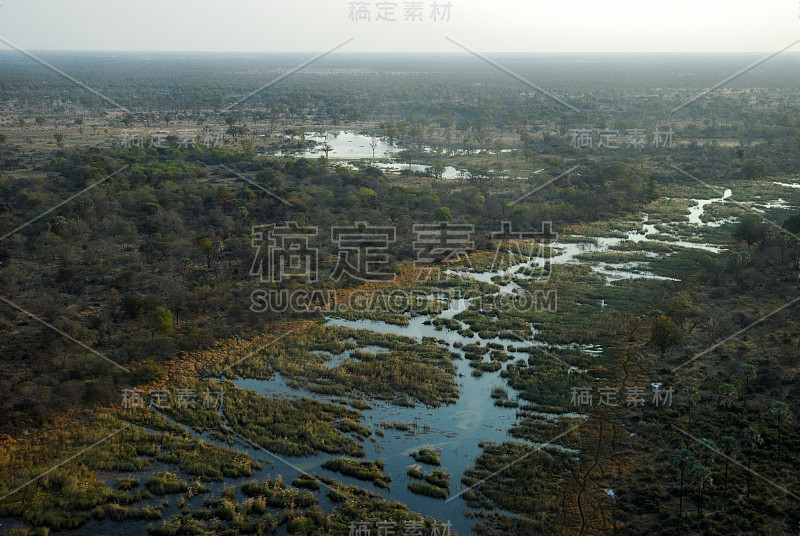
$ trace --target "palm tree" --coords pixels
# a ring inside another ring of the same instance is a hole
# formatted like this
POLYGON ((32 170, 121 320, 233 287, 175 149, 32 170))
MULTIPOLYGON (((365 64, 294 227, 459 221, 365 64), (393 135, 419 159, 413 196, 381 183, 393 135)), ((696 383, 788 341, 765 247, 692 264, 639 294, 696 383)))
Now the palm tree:
POLYGON ((694 457, 689 449, 680 449, 673 452, 670 457, 670 463, 680 471, 680 488, 679 511, 679 517, 682 517, 682 509, 684 490, 685 473, 694 465, 694 457))
POLYGON ((698 463, 702 464, 706 464, 710 463, 714 456, 715 452, 719 450, 719 449, 715 442, 711 439, 703 438, 700 443, 706 448, 700 450, 697 456, 698 463))
POLYGON ((746 418, 747 410, 747 406, 749 391, 749 384, 751 379, 755 378, 757 374, 757 370, 755 366, 748 363, 746 363, 741 366, 741 370, 743 375, 745 379, 744 400, 744 415, 746 418))
POLYGON ((692 408, 696 405, 700 398, 699 391, 694 387, 689 387, 683 388, 682 392, 683 398, 687 400, 688 404, 688 412, 687 410, 688 421, 687 432, 691 435, 692 419, 692 408))
POLYGON ((730 459, 738 448, 738 445, 735 438, 729 436, 725 436, 720 439, 718 444, 720 452, 725 455, 724 470, 724 489, 723 494, 724 502, 723 509, 727 511, 727 502, 728 498, 727 493, 728 486, 729 468, 730 459))
POLYGON ((698 484, 698 497, 697 510, 698 522, 703 513, 703 499, 706 486, 710 486, 713 482, 710 470, 706 466, 696 465, 690 470, 690 477, 698 484))
POLYGON ((729 403, 730 398, 736 394, 736 388, 734 385, 726 383, 721 386, 718 391, 719 396, 718 400, 725 403, 725 413, 724 426, 727 426, 727 420, 730 402, 729 403))
POLYGON ((790 415, 790 411, 788 406, 785 402, 779 401, 775 401, 770 408, 770 413, 775 420, 778 433, 778 460, 781 461, 782 455, 781 447, 782 427, 782 423, 789 419, 790 415))
POLYGON ((750 498, 751 468, 751 461, 755 448, 759 445, 763 443, 763 440, 760 433, 755 428, 749 427, 742 432, 741 439, 741 443, 747 450, 747 466, 748 470, 747 485, 747 497, 750 498))

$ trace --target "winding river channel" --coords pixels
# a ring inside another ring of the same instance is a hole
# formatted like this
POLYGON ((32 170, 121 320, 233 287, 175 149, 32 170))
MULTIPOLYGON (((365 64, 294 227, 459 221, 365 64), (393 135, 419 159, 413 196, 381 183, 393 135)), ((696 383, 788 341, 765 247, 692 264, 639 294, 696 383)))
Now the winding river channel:
MULTIPOLYGON (((461 347, 476 342, 499 345, 513 358, 503 366, 520 359, 527 360, 530 354, 517 348, 535 346, 581 349, 586 352, 601 353, 603 348, 591 345, 552 345, 536 340, 535 335, 524 341, 501 339, 480 339, 477 334, 465 337, 460 331, 434 326, 434 318, 451 319, 469 307, 471 299, 452 299, 440 313, 410 317, 407 326, 372 320, 346 320, 334 317, 327 317, 328 325, 415 338, 431 337, 463 358, 454 360, 460 397, 453 405, 401 407, 386 401, 370 400, 372 408, 363 411, 364 423, 372 429, 380 428, 382 423, 402 422, 412 426, 406 431, 387 428, 383 437, 376 435, 364 443, 366 459, 382 459, 385 463, 384 471, 392 477, 391 489, 386 490, 322 469, 321 464, 333 456, 325 454, 309 457, 290 457, 276 463, 267 473, 280 473, 290 482, 300 470, 330 476, 345 482, 369 488, 387 498, 405 503, 412 510, 450 524, 458 534, 471 534, 474 521, 464 500, 459 496, 446 501, 416 495, 407 490, 407 468, 415 463, 410 453, 426 446, 439 450, 443 468, 452 475, 450 497, 464 489, 460 478, 482 452, 480 445, 485 442, 522 441, 509 435, 509 431, 520 419, 520 408, 495 405, 491 391, 498 387, 510 391, 510 400, 516 397, 496 371, 475 377, 461 347)), ((661 236, 646 219, 639 230, 630 231, 626 237, 584 239, 572 236, 569 241, 553 243, 554 252, 549 260, 553 266, 568 264, 588 264, 579 258, 581 254, 611 252, 625 242, 639 243, 645 240, 717 252, 721 249, 708 244, 678 240, 671 236, 661 236)), ((268 397, 308 397, 331 403, 337 397, 321 395, 292 387, 278 373, 268 380, 239 378, 232 381, 240 388, 250 389, 268 397)), ((450 272, 462 277, 496 283, 495 277, 501 277, 498 294, 517 294, 521 289, 516 280, 525 279, 524 270, 542 264, 542 259, 535 258, 502 270, 482 272, 450 272)), ((609 284, 621 279, 668 279, 648 272, 646 262, 615 264, 591 261, 590 267, 609 284)), ((351 349, 341 354, 317 352, 326 358, 327 366, 335 366, 350 357, 351 349)), ((538 417, 553 420, 563 417, 582 418, 576 413, 555 414, 539 413, 538 417)), ((386 350, 376 346, 363 348, 378 353, 386 350)), ((556 445, 547 447, 577 453, 556 445)), ((252 451, 253 456, 265 457, 263 452, 252 451)), ((564 366, 564 374, 577 372, 564 366)), ((526 411, 527 415, 537 416, 536 412, 526 411)), ((468 327, 459 321, 460 328, 468 327)))

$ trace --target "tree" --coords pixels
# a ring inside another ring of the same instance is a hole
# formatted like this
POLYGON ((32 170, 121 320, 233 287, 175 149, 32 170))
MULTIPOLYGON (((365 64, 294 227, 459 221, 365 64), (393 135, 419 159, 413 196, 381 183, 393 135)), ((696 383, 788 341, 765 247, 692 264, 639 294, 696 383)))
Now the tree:
MULTIPOLYGON (((695 318, 699 315, 700 311, 699 307, 693 303, 692 297, 687 292, 679 292, 671 297, 664 305, 664 312, 677 323, 681 329, 684 329, 687 320, 695 318)), ((689 330, 691 333, 694 326, 689 330)))
POLYGON ((711 472, 706 466, 696 465, 690 470, 690 476, 693 481, 697 483, 698 487, 698 495, 697 512, 698 520, 703 514, 703 501, 705 489, 713 483, 711 472))
POLYGON ((207 265, 208 269, 212 268, 212 264, 215 257, 218 252, 221 251, 223 246, 221 242, 214 243, 210 238, 204 238, 199 241, 199 246, 202 252, 206 255, 207 265))
POLYGON ((601 171, 601 177, 609 181, 614 182, 626 179, 630 176, 631 172, 630 167, 625 162, 615 161, 601 171))
POLYGON ((156 333, 171 335, 174 327, 174 318, 172 312, 165 307, 159 306, 147 313, 147 318, 151 326, 152 331, 151 338, 156 333))
POLYGON ((148 383, 166 378, 166 373, 164 369, 155 363, 152 358, 148 358, 135 370, 135 374, 138 380, 143 383, 148 383))
POLYGON ((63 133, 58 133, 58 132, 53 134, 53 136, 55 140, 58 147, 61 148, 63 147, 63 141, 64 137, 63 133))
POLYGON ((726 382, 725 384, 721 385, 718 391, 718 404, 721 402, 725 404, 725 422, 727 425, 727 419, 729 408, 730 403, 730 399, 736 394, 737 390, 735 386, 726 382))
POLYGON ((760 433, 755 428, 749 427, 742 432, 740 441, 742 446, 747 449, 747 467, 748 471, 747 480, 747 497, 750 498, 751 480, 751 464, 752 456, 757 446, 763 444, 763 440, 760 433))
POLYGON ((272 169, 266 169, 259 172, 256 176, 258 182, 264 185, 268 190, 274 190, 283 188, 284 184, 284 178, 280 171, 272 169))
POLYGON ((727 326, 722 312, 709 307, 705 307, 702 313, 702 317, 701 324, 706 334, 706 341, 708 349, 710 349, 714 343, 714 342, 725 330, 727 326))
POLYGON ((526 163, 531 162, 535 163, 538 159, 538 158, 534 151, 530 149, 527 149, 523 150, 523 154, 526 163))
POLYGON ((246 200, 247 201, 251 201, 257 198, 257 196, 253 190, 248 187, 245 187, 242 191, 242 198, 246 200))
POLYGON ((672 319, 665 315, 660 315, 651 325, 651 334, 650 343, 658 347, 661 351, 661 357, 665 358, 667 350, 673 346, 680 344, 683 340, 683 336, 679 328, 672 319))
POLYGON ((775 421, 778 434, 778 460, 781 461, 782 455, 781 447, 782 441, 782 424, 790 418, 791 414, 789 407, 784 401, 775 401, 770 408, 770 414, 775 421))
POLYGON ((246 130, 245 127, 236 125, 230 125, 225 132, 230 135, 235 139, 240 136, 244 135, 246 130))
POLYGON ((451 212, 448 207, 439 207, 435 210, 434 217, 435 221, 440 222, 451 222, 453 219, 451 212))
POLYGON ((764 163, 759 161, 755 159, 748 159, 743 163, 742 167, 742 171, 746 178, 751 179, 763 178, 767 173, 767 167, 764 163))
POLYGON ((766 237, 766 226, 758 216, 751 214, 746 214, 741 217, 740 222, 734 229, 733 234, 734 239, 738 242, 744 242, 749 246, 760 243, 766 237))
POLYGON ((796 234, 800 233, 800 214, 791 217, 787 219, 784 223, 783 227, 788 231, 792 233, 796 234))
POLYGON ((240 140, 240 145, 242 149, 243 152, 248 153, 253 153, 254 151, 254 143, 253 139, 249 138, 244 138, 240 140))
POLYGON ((378 202, 378 197, 377 193, 373 190, 365 187, 360 187, 357 193, 357 196, 362 206, 366 208, 377 206, 378 202))
POLYGON ((741 365, 741 370, 743 375, 745 379, 744 400, 744 414, 746 417, 747 411, 747 407, 749 391, 749 384, 751 379, 755 378, 757 374, 757 370, 755 366, 749 363, 745 363, 741 365))
POLYGON ((432 174, 435 179, 441 179, 443 175, 445 168, 444 164, 439 163, 435 163, 427 169, 432 174))
POLYGON ((719 450, 724 456, 724 478, 723 501, 723 509, 727 511, 727 503, 728 497, 727 493, 729 473, 729 463, 731 458, 738 448, 738 445, 736 439, 730 436, 726 436, 719 439, 718 446, 719 450))
POLYGON ((695 387, 689 386, 682 390, 682 394, 684 399, 688 401, 688 406, 687 415, 688 419, 687 432, 691 434, 692 420, 692 410, 695 405, 700 398, 700 393, 695 387))
POLYGON ((216 195, 218 202, 222 204, 222 205, 226 205, 232 201, 232 197, 226 185, 220 185, 216 191, 216 195))
POLYGON ((375 156, 375 151, 378 145, 378 140, 374 137, 372 137, 370 142, 370 146, 372 150, 372 155, 374 159, 375 156))
POLYGON ((191 265, 192 264, 192 260, 191 259, 187 257, 183 257, 180 261, 180 266, 181 266, 180 270, 182 276, 185 276, 186 272, 191 265))
POLYGON ((689 449, 680 449, 673 452, 670 456, 670 462, 675 468, 679 470, 680 476, 680 487, 679 510, 679 517, 682 517, 682 510, 684 491, 685 474, 691 469, 694 464, 694 457, 689 449))

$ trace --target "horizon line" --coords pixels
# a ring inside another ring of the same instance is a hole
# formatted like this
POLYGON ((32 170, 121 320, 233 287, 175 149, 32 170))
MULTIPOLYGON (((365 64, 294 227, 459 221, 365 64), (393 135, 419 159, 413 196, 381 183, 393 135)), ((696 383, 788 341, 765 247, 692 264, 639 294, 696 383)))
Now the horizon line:
MULTIPOLYGON (((304 50, 164 50, 131 49, 42 49, 28 48, 27 51, 45 53, 150 53, 173 54, 305 54, 319 52, 319 50, 308 49, 304 50)), ((743 50, 741 51, 605 51, 601 52, 595 51, 481 51, 486 54, 529 55, 551 55, 560 54, 583 55, 664 55, 668 54, 681 55, 706 54, 714 55, 733 54, 761 54, 770 52, 765 50, 743 50)), ((454 50, 454 51, 435 50, 429 51, 369 51, 352 50, 339 52, 338 55, 355 54, 373 55, 392 54, 403 54, 412 55, 419 54, 460 55, 469 56, 467 52, 454 50)), ((0 52, 17 52, 11 47, 0 47, 0 52)), ((783 55, 800 54, 800 51, 786 51, 783 55)))

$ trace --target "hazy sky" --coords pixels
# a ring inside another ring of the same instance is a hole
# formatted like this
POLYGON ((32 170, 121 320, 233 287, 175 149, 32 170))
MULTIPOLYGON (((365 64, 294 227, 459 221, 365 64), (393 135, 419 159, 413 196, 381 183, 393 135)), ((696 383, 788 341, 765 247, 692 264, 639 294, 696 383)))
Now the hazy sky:
POLYGON ((800 2, 794 0, 434 0, 442 5, 450 3, 450 20, 431 21, 433 0, 416 2, 422 7, 422 21, 404 21, 406 8, 413 8, 408 0, 362 2, 370 20, 353 21, 349 18, 356 2, 343 0, 0 0, 0 37, 29 50, 294 51, 323 51, 351 37, 356 37, 342 51, 432 51, 443 52, 459 50, 444 38, 445 34, 475 50, 493 52, 773 52, 800 38, 800 2), (391 19, 391 11, 378 9, 382 2, 387 7, 394 5, 396 21, 376 20, 380 14, 391 19))

